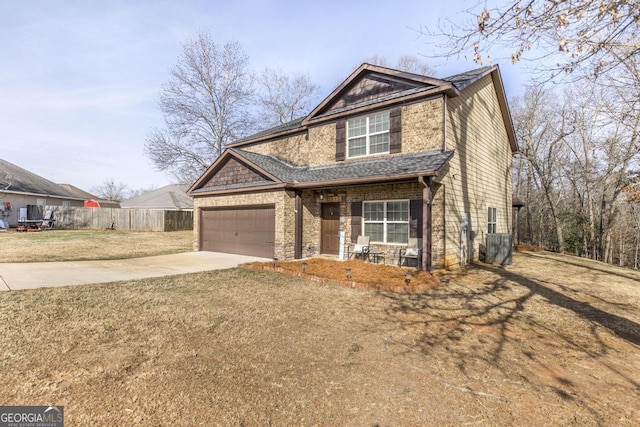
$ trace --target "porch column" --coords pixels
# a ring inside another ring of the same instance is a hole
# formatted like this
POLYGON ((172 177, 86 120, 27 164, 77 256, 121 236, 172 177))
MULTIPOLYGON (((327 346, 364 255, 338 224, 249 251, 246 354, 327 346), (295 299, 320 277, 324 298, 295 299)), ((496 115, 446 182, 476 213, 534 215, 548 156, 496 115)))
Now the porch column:
POLYGON ((422 225, 423 223, 422 238, 422 269, 431 273, 432 271, 432 181, 431 177, 422 176, 418 179, 423 186, 423 218, 422 225))
POLYGON ((302 259, 302 240, 303 229, 302 225, 303 219, 303 214, 302 191, 297 189, 295 192, 295 222, 294 255, 295 259, 302 259))

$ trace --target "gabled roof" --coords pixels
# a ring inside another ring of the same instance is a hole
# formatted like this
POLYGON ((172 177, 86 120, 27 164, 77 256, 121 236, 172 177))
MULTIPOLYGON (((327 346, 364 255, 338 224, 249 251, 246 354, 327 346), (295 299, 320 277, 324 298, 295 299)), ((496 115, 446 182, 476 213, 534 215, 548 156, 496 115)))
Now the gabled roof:
POLYGON ((518 151, 510 113, 498 66, 487 66, 443 78, 435 78, 364 63, 357 69, 313 110, 307 116, 260 132, 228 145, 230 148, 250 145, 274 138, 282 137, 304 132, 312 125, 367 111, 373 108, 383 108, 403 102, 445 94, 450 97, 457 97, 462 91, 475 82, 488 75, 492 76, 513 152, 518 151))
POLYGON ((436 151, 427 153, 400 155, 389 158, 384 157, 318 167, 298 166, 292 165, 272 155, 265 155, 232 148, 226 150, 219 158, 188 191, 193 196, 222 192, 262 190, 272 188, 283 188, 298 189, 328 186, 334 187, 346 185, 367 184, 378 182, 387 182, 411 179, 420 176, 437 176, 453 155, 453 151, 436 151), (247 167, 261 174, 266 178, 262 181, 244 183, 224 184, 213 186, 205 185, 230 158, 239 159, 247 167))
POLYGON ((85 199, 55 183, 0 158, 0 193, 6 193, 21 194, 45 197, 54 197, 72 200, 83 200, 85 199))
POLYGON ((158 189, 147 192, 141 195, 121 202, 120 204, 122 208, 137 208, 152 209, 175 210, 193 209, 193 201, 186 193, 188 185, 175 184, 165 186, 158 189))
POLYGON ((303 124, 307 124, 342 115, 367 108, 375 104, 381 106, 393 103, 400 99, 425 97, 444 92, 451 96, 458 96, 459 92, 452 83, 444 80, 365 63, 360 66, 304 119, 303 124))

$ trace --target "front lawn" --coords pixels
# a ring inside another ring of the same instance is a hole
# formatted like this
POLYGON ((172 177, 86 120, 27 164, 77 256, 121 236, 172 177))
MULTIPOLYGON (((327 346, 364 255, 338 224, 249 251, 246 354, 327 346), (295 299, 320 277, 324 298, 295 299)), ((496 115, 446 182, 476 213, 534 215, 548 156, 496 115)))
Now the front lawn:
POLYGON ((49 230, 38 232, 17 232, 13 228, 9 231, 0 233, 0 262, 33 262, 120 259, 192 251, 193 231, 163 232, 131 232, 112 230, 49 230))
POLYGON ((0 401, 4 405, 64 404, 67 424, 107 426, 122 425, 355 425, 639 425, 640 273, 564 256, 541 254, 514 254, 515 264, 504 269, 479 265, 426 293, 400 294, 357 290, 307 281, 278 274, 237 269, 116 283, 0 293, 0 401))

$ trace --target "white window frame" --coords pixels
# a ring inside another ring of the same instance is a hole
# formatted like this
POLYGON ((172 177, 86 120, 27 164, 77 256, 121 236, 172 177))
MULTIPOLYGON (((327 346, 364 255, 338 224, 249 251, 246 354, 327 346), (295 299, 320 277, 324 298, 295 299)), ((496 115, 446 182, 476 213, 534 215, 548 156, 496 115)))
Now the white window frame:
POLYGON ((493 207, 488 207, 487 214, 487 233, 489 234, 493 234, 497 233, 497 208, 493 207))
POLYGON ((395 199, 393 200, 368 200, 362 202, 362 233, 366 235, 365 232, 367 223, 372 224, 383 224, 383 241, 372 241, 372 243, 405 245, 407 244, 410 232, 410 227, 411 209, 409 200, 401 199, 395 199), (407 224, 407 242, 388 242, 388 224, 407 224), (398 202, 406 204, 407 210, 407 220, 393 221, 388 220, 387 212, 389 203, 398 203, 398 202), (383 220, 368 220, 365 216, 366 211, 365 206, 367 204, 372 204, 375 203, 382 203, 384 207, 383 210, 383 220))
POLYGON ((346 158, 352 158, 363 157, 367 156, 389 154, 391 142, 390 131, 391 124, 390 121, 390 113, 389 109, 384 111, 379 111, 362 116, 355 117, 346 121, 346 158), (372 153, 370 152, 371 144, 371 137, 386 134, 388 135, 387 150, 383 152, 372 153), (377 132, 370 132, 370 121, 372 117, 381 114, 386 116, 387 129, 377 132), (350 141, 361 138, 365 136, 365 145, 366 153, 359 155, 350 155, 350 141), (350 124, 355 120, 365 118, 365 133, 357 136, 349 136, 349 130, 350 124))
POLYGON ((70 207, 70 201, 68 200, 63 200, 62 202, 62 206, 66 208, 70 207))

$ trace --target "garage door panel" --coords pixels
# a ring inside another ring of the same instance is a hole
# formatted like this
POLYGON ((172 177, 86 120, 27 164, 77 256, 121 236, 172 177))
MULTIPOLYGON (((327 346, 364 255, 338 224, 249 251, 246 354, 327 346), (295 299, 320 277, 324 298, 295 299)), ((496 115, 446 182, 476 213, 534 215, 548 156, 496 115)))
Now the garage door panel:
POLYGON ((207 210, 201 211, 201 250, 272 258, 274 253, 275 231, 275 207, 269 207, 256 207, 233 209, 207 210))

